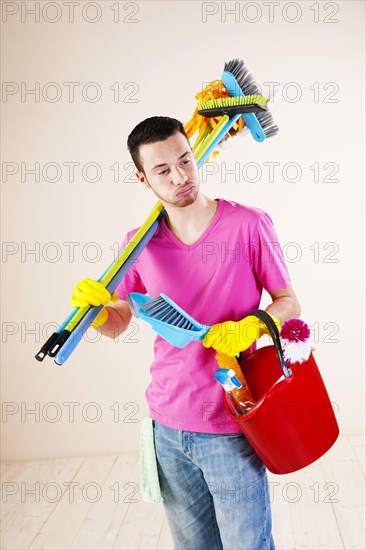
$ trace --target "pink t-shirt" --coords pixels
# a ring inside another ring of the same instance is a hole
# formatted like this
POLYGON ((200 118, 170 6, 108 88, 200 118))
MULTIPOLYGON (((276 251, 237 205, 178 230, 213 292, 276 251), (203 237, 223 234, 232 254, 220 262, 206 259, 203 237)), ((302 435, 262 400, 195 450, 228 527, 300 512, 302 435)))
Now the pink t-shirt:
MULTIPOLYGON (((193 245, 186 245, 169 230, 163 217, 154 236, 135 261, 116 290, 120 299, 126 300, 126 293, 141 292, 155 298, 164 293, 200 323, 210 326, 228 320, 239 321, 251 310, 259 306, 262 289, 273 290, 284 288, 290 284, 290 277, 279 244, 277 235, 270 216, 263 210, 219 198, 215 216, 200 238, 193 245)), ((223 403, 223 388, 213 375, 218 366, 213 348, 206 349, 200 341, 192 341, 183 348, 176 348, 157 334, 154 345, 154 359, 150 367, 151 379, 145 394, 151 418, 169 427, 181 430, 211 433, 229 433, 240 432, 239 425, 228 416, 223 403)), ((138 227, 128 232, 122 243, 121 248, 131 239, 138 227)), ((257 347, 253 344, 248 353, 257 347)))

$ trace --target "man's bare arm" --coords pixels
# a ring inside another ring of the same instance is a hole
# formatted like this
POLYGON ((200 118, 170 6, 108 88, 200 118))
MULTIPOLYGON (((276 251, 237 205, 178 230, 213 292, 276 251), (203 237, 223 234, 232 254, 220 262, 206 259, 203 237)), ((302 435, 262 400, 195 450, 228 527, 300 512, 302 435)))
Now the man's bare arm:
POLYGON ((282 289, 270 291, 269 292, 273 301, 266 309, 266 311, 275 317, 280 321, 281 325, 287 320, 293 318, 298 318, 301 313, 301 307, 294 291, 291 285, 287 287, 282 289))

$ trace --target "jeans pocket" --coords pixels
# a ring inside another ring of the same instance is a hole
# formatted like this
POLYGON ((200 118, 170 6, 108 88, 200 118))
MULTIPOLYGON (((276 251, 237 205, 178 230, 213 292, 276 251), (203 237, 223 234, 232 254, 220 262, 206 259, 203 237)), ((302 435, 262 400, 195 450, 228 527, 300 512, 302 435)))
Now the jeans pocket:
POLYGON ((217 434, 227 438, 231 438, 240 437, 244 437, 244 436, 243 432, 234 432, 236 433, 221 434, 217 434))

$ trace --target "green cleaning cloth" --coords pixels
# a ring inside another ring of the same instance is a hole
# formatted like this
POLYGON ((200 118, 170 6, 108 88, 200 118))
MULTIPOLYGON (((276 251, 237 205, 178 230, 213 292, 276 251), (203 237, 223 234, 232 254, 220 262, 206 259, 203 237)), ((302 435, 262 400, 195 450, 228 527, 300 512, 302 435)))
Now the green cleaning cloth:
POLYGON ((159 503, 163 501, 160 490, 156 456, 154 441, 153 420, 150 418, 145 418, 142 423, 140 434, 140 489, 144 502, 159 503))

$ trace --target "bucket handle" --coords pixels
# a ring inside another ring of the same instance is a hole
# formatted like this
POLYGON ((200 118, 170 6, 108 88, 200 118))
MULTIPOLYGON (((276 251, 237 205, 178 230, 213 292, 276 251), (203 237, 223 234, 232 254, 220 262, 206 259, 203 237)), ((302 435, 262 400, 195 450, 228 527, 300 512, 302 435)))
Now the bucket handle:
POLYGON ((256 309, 249 312, 245 317, 253 315, 261 319, 266 325, 268 329, 274 345, 280 365, 283 371, 284 376, 288 377, 292 376, 292 370, 287 367, 284 357, 282 348, 278 329, 274 321, 270 315, 266 311, 258 309, 256 309))

